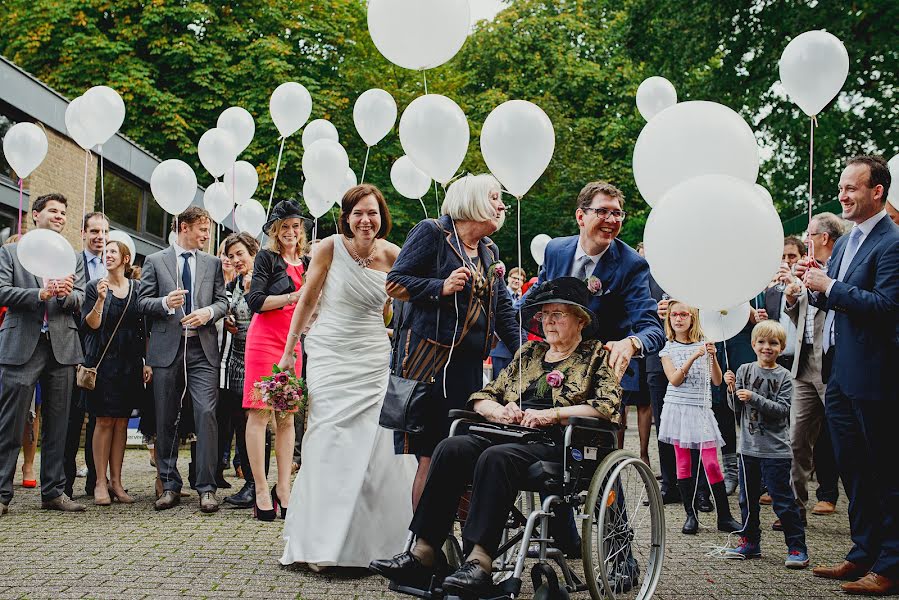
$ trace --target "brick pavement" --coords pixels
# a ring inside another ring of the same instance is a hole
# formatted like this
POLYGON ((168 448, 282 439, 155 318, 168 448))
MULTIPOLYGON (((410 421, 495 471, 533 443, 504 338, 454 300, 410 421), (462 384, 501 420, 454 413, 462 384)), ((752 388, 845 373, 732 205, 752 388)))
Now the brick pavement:
MULTIPOLYGON (((389 593, 383 580, 362 571, 316 574, 299 567, 283 568, 277 561, 282 548, 281 521, 267 524, 254 521, 249 510, 222 509, 218 514, 202 515, 195 493, 175 509, 159 513, 152 511, 154 471, 144 450, 127 451, 125 483, 137 500, 136 505, 89 506, 87 513, 71 515, 39 510, 39 491, 20 488, 20 470, 10 514, 0 518, 0 598, 56 598, 290 598, 306 600, 359 600, 402 597, 389 593)), ((705 527, 697 537, 679 534, 684 515, 680 505, 666 506, 667 544, 664 573, 655 598, 662 599, 839 598, 839 585, 812 577, 810 570, 795 572, 783 568, 785 548, 781 534, 769 530, 774 517, 770 507, 762 508, 763 559, 743 562, 706 557, 712 547, 726 542, 726 535, 705 527)), ((808 540, 813 564, 839 560, 848 546, 848 524, 845 498, 841 498, 837 514, 826 518, 809 515, 808 540)), ((702 515, 703 523, 714 524, 713 515, 702 515)), ((628 447, 634 445, 633 428, 628 433, 628 447)), ((76 481, 76 497, 84 483, 84 478, 76 481)), ((737 510, 736 497, 732 497, 732 509, 737 510)), ((231 483, 238 483, 229 471, 231 483)), ((575 597, 590 598, 586 593, 575 597)))

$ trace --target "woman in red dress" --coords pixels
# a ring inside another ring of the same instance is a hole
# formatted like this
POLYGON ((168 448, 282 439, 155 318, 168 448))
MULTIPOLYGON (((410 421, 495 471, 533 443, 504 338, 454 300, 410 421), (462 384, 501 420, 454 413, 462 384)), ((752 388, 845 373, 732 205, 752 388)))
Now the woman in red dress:
MULTIPOLYGON (((306 238, 300 206, 296 201, 286 200, 276 205, 264 229, 269 237, 269 246, 258 253, 254 262, 251 289, 246 298, 249 307, 254 313, 247 333, 243 408, 247 410, 246 445, 254 479, 256 496, 254 514, 257 519, 269 521, 274 520, 280 504, 282 517, 286 514, 291 488, 290 481, 295 440, 294 415, 287 413, 275 414, 276 436, 277 483, 269 495, 264 456, 266 427, 272 419, 272 410, 260 398, 253 384, 271 373, 283 354, 285 343, 305 270, 302 258, 305 250, 306 238)), ((296 338, 296 373, 300 373, 302 356, 299 339, 296 338)))

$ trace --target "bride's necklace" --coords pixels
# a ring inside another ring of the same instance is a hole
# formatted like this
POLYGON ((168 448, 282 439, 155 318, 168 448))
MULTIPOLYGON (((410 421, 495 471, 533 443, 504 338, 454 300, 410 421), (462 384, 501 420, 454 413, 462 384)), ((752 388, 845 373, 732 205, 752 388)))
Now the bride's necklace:
POLYGON ((360 267, 369 268, 374 260, 375 254, 375 247, 377 242, 376 238, 372 244, 368 257, 360 257, 356 250, 354 241, 350 241, 350 251, 353 259, 360 267))

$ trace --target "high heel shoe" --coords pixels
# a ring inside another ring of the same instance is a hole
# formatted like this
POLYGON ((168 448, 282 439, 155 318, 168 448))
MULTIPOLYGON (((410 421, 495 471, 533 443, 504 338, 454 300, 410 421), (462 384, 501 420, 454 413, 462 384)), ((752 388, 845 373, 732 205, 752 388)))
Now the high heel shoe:
POLYGON ((113 503, 111 497, 108 493, 105 497, 97 492, 104 489, 102 486, 96 486, 94 493, 94 504, 98 506, 109 506, 113 503))
POLYGON ((282 520, 286 519, 287 513, 287 507, 283 505, 283 504, 277 494, 277 484, 272 490, 271 494, 272 498, 272 502, 274 510, 278 511, 280 507, 280 515, 282 520))
POLYGON ((258 502, 254 500, 254 505, 253 514, 254 518, 261 521, 270 522, 275 520, 277 515, 276 511, 277 505, 275 501, 276 496, 272 492, 273 504, 273 509, 262 509, 258 507, 258 502))
POLYGON ((111 499, 122 504, 132 504, 135 502, 134 498, 129 495, 126 490, 120 495, 110 486, 108 490, 111 499))

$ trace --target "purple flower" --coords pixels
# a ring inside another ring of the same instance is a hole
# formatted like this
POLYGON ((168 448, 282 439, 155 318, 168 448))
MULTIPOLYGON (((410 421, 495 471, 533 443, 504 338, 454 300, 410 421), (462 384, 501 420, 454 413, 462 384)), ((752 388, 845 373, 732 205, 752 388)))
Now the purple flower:
POLYGON ((564 380, 564 374, 558 370, 554 370, 546 375, 546 381, 549 386, 553 388, 560 388, 564 380))
POLYGON ((587 277, 586 284, 587 288, 591 295, 595 295, 599 293, 602 289, 602 282, 598 277, 594 276, 587 277))
POLYGON ((288 376, 286 373, 282 372, 276 375, 275 379, 278 383, 283 384, 288 382, 288 376))

